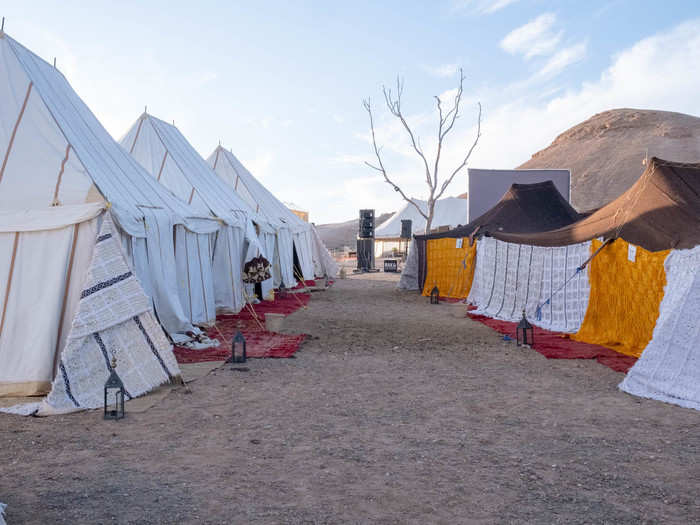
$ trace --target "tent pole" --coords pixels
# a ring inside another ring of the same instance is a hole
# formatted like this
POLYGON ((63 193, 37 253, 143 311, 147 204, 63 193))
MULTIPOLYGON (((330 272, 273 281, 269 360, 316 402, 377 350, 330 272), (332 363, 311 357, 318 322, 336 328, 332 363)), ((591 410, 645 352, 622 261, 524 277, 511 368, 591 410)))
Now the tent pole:
POLYGON ((2 181, 3 175, 6 168, 7 163, 16 135, 19 126, 27 106, 28 100, 32 90, 33 84, 30 80, 24 100, 24 101, 12 132, 5 156, 2 165, 0 169, 0 182, 2 181))
POLYGON ((5 299, 2 306, 2 317, 0 317, 0 337, 2 337, 2 330, 5 326, 5 316, 7 313, 7 304, 10 298, 10 288, 12 285, 12 275, 15 270, 15 260, 17 256, 17 245, 19 242, 19 232, 15 232, 15 239, 12 245, 12 257, 10 260, 10 271, 7 277, 7 286, 5 289, 5 299))
POLYGON ((60 204, 58 198, 61 183, 63 174, 64 174, 65 166, 69 158, 71 146, 72 145, 68 144, 66 150, 64 158, 61 165, 56 184, 52 202, 51 205, 53 206, 57 206, 60 204))
POLYGON ((70 286, 75 252, 78 235, 79 224, 75 224, 74 226, 72 243, 68 266, 64 291, 60 313, 57 337, 53 363, 53 375, 55 376, 57 372, 58 363, 60 355, 60 348, 64 318, 66 311, 67 300, 70 286))
POLYGON ((13 243, 13 247, 5 294, 3 305, 2 315, 0 318, 0 337, 2 336, 6 315, 13 275, 15 263, 18 244, 19 236, 19 232, 15 232, 15 235, 13 243))

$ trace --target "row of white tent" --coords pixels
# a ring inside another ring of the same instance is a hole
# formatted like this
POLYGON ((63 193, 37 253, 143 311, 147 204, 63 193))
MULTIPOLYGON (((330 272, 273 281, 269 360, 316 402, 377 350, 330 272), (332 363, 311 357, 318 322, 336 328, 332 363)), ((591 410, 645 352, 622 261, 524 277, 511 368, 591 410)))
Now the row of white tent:
POLYGON ((159 324, 173 342, 187 342, 200 328, 215 321, 217 310, 238 312, 253 292, 242 280, 243 264, 259 254, 271 261, 273 278, 261 284, 264 296, 283 282, 288 287, 317 276, 334 276, 337 269, 311 225, 299 219, 254 178, 231 152, 218 147, 206 162, 175 127, 144 113, 119 144, 111 137, 57 69, 0 31, 0 322, 0 396, 37 394, 60 390, 62 402, 53 402, 54 410, 82 408, 96 404, 94 390, 108 376, 112 356, 120 363, 120 378, 140 376, 135 392, 147 391, 176 373, 177 366, 159 324), (151 379, 141 377, 145 359, 155 359, 160 365, 151 379), (93 371, 85 395, 86 378, 81 375, 82 387, 74 379, 78 369, 93 371), (89 356, 102 362, 100 374, 85 363, 89 356), (147 302, 119 300, 124 295, 147 297, 147 302), (137 345, 129 334, 136 329, 143 335, 137 345), (86 337, 90 344, 67 344, 86 337))
MULTIPOLYGON (((423 213, 427 214, 428 210, 427 201, 413 198, 412 200, 416 205, 407 202, 396 212, 375 229, 375 257, 390 255, 393 249, 401 249, 401 242, 408 243, 401 236, 402 221, 411 220, 411 235, 425 233, 426 220, 416 207, 417 205, 423 213)), ((450 229, 468 223, 468 199, 457 197, 446 197, 435 202, 434 212, 431 229, 445 228, 450 229)))

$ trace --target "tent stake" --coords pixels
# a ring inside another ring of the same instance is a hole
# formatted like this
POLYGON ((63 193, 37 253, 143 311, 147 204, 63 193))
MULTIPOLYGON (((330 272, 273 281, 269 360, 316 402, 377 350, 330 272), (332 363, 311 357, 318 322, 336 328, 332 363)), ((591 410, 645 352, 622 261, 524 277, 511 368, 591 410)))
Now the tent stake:
POLYGON ((251 304, 248 301, 250 298, 244 288, 243 293, 245 300, 245 304, 251 313, 254 319, 258 325, 260 329, 264 331, 265 330, 263 326, 260 321, 258 316, 251 304))
POLYGON ((312 293, 306 284, 305 280, 301 274, 295 269, 294 268, 294 272, 297 278, 300 280, 304 287, 307 293, 312 293))

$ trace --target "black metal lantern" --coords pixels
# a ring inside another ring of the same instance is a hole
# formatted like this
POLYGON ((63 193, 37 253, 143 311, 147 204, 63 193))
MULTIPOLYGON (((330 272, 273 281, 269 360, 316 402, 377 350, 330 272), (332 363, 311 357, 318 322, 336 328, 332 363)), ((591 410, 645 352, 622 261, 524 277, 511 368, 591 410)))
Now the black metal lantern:
POLYGON ((522 317, 517 327, 516 332, 516 342, 517 346, 527 345, 531 346, 534 342, 534 333, 533 326, 529 322, 526 317, 525 310, 523 310, 522 317))
POLYGON ((239 363, 245 363, 247 358, 246 349, 246 342, 244 337, 240 331, 237 332, 232 340, 231 347, 232 354, 230 358, 225 362, 234 364, 239 363), (240 355, 236 355, 236 351, 237 345, 241 345, 241 350, 242 350, 240 355))
POLYGON ((287 297, 287 289, 283 280, 281 280, 278 290, 278 297, 282 299, 287 297))
POLYGON ((435 285, 431 291, 430 294, 430 303, 433 304, 439 304, 439 291, 437 286, 435 285))
POLYGON ((116 357, 112 357, 112 370, 105 384, 104 391, 104 419, 118 420, 125 417, 125 397, 126 391, 122 381, 116 373, 116 368, 117 364, 116 357), (114 399, 114 404, 112 409, 111 399, 114 399))

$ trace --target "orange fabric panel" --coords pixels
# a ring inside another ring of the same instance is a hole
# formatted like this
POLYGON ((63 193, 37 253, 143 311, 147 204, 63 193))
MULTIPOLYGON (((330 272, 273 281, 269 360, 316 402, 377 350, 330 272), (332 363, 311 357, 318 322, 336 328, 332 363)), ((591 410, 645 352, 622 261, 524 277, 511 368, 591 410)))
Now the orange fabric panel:
MULTIPOLYGON (((637 246, 634 261, 629 258, 630 243, 618 238, 599 252, 589 264, 590 297, 586 314, 580 330, 571 337, 575 340, 602 345, 624 354, 639 357, 651 338, 659 313, 659 308, 666 282, 664 262, 670 250, 652 253, 637 246)), ((594 239, 591 244, 592 253, 603 244, 594 239)))
POLYGON ((470 291, 475 269, 477 244, 476 240, 470 247, 469 238, 462 238, 462 248, 456 248, 459 239, 452 238, 428 239, 426 247, 426 254, 427 272, 424 286, 423 295, 428 296, 433 287, 437 285, 441 297, 466 298, 470 291))

